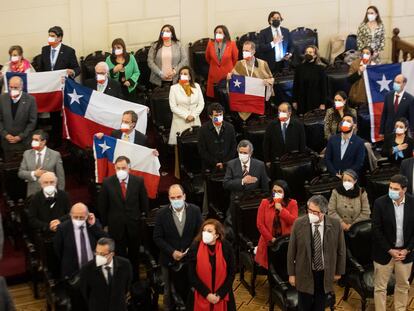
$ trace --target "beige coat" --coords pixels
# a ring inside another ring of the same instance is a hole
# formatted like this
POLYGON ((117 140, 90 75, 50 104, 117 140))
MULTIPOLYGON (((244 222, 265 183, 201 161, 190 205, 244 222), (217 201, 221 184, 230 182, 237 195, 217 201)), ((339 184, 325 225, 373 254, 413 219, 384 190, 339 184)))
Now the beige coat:
POLYGON ((363 191, 359 197, 353 198, 349 198, 345 196, 341 195, 334 189, 332 192, 329 202, 329 208, 328 215, 338 219, 342 222, 348 224, 352 224, 360 221, 365 220, 370 218, 370 208, 366 191, 363 191))

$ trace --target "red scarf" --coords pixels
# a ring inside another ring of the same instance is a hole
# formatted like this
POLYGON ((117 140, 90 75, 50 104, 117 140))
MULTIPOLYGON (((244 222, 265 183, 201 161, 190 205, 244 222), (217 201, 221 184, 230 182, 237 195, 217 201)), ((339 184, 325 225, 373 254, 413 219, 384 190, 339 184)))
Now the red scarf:
POLYGON ((10 71, 13 72, 22 72, 22 73, 26 72, 26 70, 30 68, 30 63, 29 61, 25 59, 21 59, 21 61, 16 63, 12 63, 10 60, 10 71))
MULTIPOLYGON (((210 251, 208 245, 202 242, 200 242, 197 254, 197 258, 196 271, 199 278, 210 290, 212 294, 212 268, 210 262, 210 251)), ((216 266, 215 273, 215 284, 214 288, 216 292, 223 284, 227 276, 227 265, 223 255, 221 241, 217 240, 214 251, 215 253, 216 266)), ((194 311, 227 311, 227 301, 230 299, 228 294, 224 297, 220 297, 220 301, 216 305, 211 305, 209 301, 199 293, 195 291, 194 311)))

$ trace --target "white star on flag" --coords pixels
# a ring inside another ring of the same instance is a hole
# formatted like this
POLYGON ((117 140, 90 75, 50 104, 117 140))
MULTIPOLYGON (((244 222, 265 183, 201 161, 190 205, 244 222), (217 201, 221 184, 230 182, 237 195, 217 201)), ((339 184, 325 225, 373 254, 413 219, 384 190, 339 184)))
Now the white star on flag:
POLYGON ((109 149, 111 149, 111 147, 106 144, 106 142, 105 140, 103 144, 98 144, 102 149, 102 154, 103 154, 109 149))
POLYGON ((243 83, 239 81, 238 80, 237 78, 234 82, 233 80, 234 86, 235 87, 241 88, 240 87, 240 85, 243 83))
POLYGON ((385 88, 385 90, 390 91, 389 84, 389 83, 393 81, 392 80, 388 80, 386 79, 385 74, 383 74, 382 79, 382 80, 375 81, 380 85, 380 92, 382 92, 385 88))
POLYGON ((72 105, 74 102, 78 102, 76 103, 80 104, 80 98, 84 96, 85 95, 81 95, 77 94, 76 89, 75 90, 74 88, 73 93, 68 93, 68 97, 69 95, 71 99, 70 105, 72 105))

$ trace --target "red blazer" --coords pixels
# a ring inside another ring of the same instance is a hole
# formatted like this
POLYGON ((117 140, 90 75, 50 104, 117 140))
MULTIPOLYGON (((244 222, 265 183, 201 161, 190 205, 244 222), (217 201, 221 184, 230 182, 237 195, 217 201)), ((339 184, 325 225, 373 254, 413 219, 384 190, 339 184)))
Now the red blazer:
POLYGON ((221 62, 219 62, 215 49, 214 41, 210 40, 207 45, 205 55, 207 63, 210 65, 209 70, 207 85, 207 96, 214 97, 214 83, 216 83, 223 79, 225 79, 228 73, 231 72, 238 59, 238 50, 235 41, 227 41, 226 44, 225 50, 222 57, 221 62))
POLYGON ((282 235, 290 235, 292 227, 294 222, 298 216, 298 205, 296 200, 291 199, 288 205, 282 209, 278 216, 274 207, 274 202, 269 203, 269 199, 263 199, 259 207, 257 217, 257 228, 261 235, 259 240, 255 259, 257 263, 263 267, 268 268, 268 255, 267 250, 269 243, 273 237, 273 229, 274 217, 280 217, 280 221, 281 225, 282 235))

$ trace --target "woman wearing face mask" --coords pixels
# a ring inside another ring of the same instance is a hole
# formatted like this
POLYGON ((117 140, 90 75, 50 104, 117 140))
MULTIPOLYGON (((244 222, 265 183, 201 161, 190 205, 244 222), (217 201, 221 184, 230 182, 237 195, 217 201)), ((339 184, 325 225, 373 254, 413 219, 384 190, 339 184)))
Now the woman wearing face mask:
POLYGON ((363 21, 358 28, 357 35, 357 46, 359 50, 367 46, 371 47, 373 51, 373 57, 378 63, 379 59, 379 52, 384 51, 385 41, 385 30, 377 7, 373 6, 369 6, 366 11, 365 17, 363 21))
POLYGON ((138 66, 134 56, 126 51, 126 46, 124 40, 120 38, 118 38, 112 41, 112 54, 107 57, 106 62, 108 64, 111 78, 120 82, 123 95, 126 100, 135 102, 137 100, 135 91, 140 74, 138 66))
POLYGON ((188 57, 184 46, 179 41, 176 36, 174 26, 166 24, 161 28, 158 40, 153 43, 148 53, 147 62, 150 69, 151 69, 150 82, 156 86, 169 85, 177 81, 179 77, 177 74, 179 69, 188 64, 188 57))
POLYGON ((268 267, 268 256, 267 249, 270 244, 275 242, 276 239, 281 236, 290 234, 294 222, 298 216, 298 205, 296 200, 290 198, 290 194, 288 184, 283 180, 276 180, 273 184, 271 198, 262 200, 258 210, 257 219, 257 227, 261 235, 259 240, 255 259, 258 264, 267 269, 268 267))
POLYGON ((385 137, 384 142, 381 153, 382 157, 387 157, 390 162, 400 165, 401 161, 407 158, 411 158, 413 155, 413 150, 414 142, 409 131, 409 121, 405 118, 399 118, 395 123, 394 129, 394 133, 389 134, 385 137))
POLYGON ((356 119, 357 114, 355 109, 349 107, 348 102, 348 97, 345 92, 341 91, 335 92, 334 101, 334 107, 328 109, 325 116, 324 123, 324 133, 327 140, 332 136, 339 133, 339 126, 344 115, 345 114, 352 114, 356 119))
POLYGON ((35 72, 35 70, 32 66, 28 60, 23 57, 23 50, 21 46, 17 45, 13 46, 11 46, 8 52, 9 54, 9 62, 8 62, 2 67, 0 76, 2 77, 8 72, 18 72, 22 73, 35 72))
POLYGON ((226 78, 227 73, 231 71, 235 65, 238 59, 238 50, 235 41, 232 41, 227 27, 223 25, 217 25, 214 30, 214 38, 209 41, 207 45, 205 54, 206 60, 209 65, 209 71, 207 85, 207 96, 213 98, 214 98, 214 84, 216 84, 220 81, 226 78))
POLYGON ((232 286, 234 280, 235 272, 234 251, 230 243, 225 240, 224 227, 220 222, 214 219, 208 219, 202 224, 201 229, 189 251, 189 276, 190 284, 194 290, 189 293, 187 310, 202 311, 235 311, 236 309, 232 286))
POLYGON ((309 111, 319 108, 320 109, 325 109, 327 90, 327 80, 324 66, 321 63, 318 53, 318 48, 315 46, 308 46, 305 50, 304 62, 297 67, 295 71, 293 86, 293 101, 292 106, 297 110, 298 114, 304 114, 309 111))
POLYGON ((340 219, 343 230, 348 231, 352 224, 370 218, 370 208, 366 191, 358 185, 357 181, 358 177, 356 172, 350 169, 344 171, 342 178, 342 183, 337 188, 333 190, 329 201, 328 210, 328 215, 340 219))

